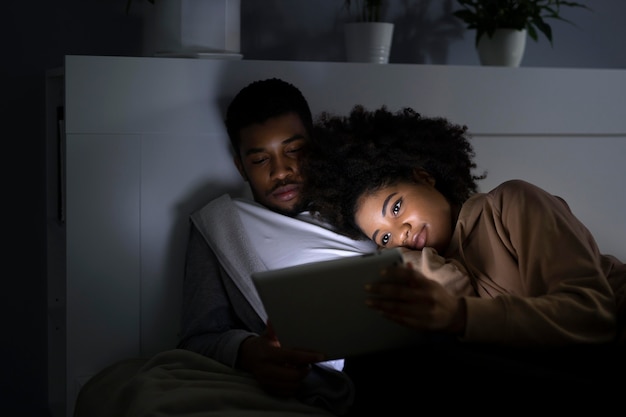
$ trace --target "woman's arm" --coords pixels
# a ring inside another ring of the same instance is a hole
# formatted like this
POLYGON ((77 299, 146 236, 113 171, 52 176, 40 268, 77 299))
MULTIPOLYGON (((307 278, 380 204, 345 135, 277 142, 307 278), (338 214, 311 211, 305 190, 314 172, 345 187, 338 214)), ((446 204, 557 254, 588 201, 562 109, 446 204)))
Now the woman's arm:
POLYGON ((479 208, 481 213, 468 242, 483 242, 483 244, 469 243, 464 247, 465 262, 475 277, 480 298, 467 298, 467 325, 465 335, 466 340, 482 342, 497 342, 509 345, 559 345, 608 342, 615 337, 615 307, 614 296, 602 269, 602 256, 590 232, 573 214, 563 200, 527 182, 516 180, 504 183, 489 194, 479 208))

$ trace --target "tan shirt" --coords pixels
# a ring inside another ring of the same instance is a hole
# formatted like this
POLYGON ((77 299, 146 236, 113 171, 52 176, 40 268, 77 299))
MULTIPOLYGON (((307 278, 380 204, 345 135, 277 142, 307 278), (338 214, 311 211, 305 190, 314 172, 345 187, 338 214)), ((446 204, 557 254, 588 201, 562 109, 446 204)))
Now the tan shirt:
POLYGON ((626 285, 626 265, 613 257, 601 254, 591 233, 573 214, 563 200, 531 184, 517 179, 502 184, 490 192, 473 195, 462 207, 450 245, 445 255, 462 263, 470 276, 471 283, 478 297, 467 297, 467 325, 463 341, 499 343, 511 346, 539 346, 609 342, 617 337, 617 317, 616 294, 620 293, 623 316, 623 296, 626 285))

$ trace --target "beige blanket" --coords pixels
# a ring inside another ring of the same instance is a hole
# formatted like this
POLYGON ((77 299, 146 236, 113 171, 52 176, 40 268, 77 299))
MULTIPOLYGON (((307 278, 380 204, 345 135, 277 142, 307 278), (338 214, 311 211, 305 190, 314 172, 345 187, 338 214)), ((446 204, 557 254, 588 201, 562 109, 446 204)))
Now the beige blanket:
POLYGON ((159 353, 149 359, 130 359, 116 363, 103 370, 88 381, 81 391, 77 400, 74 417, 122 417, 126 416, 139 417, 209 417, 214 416, 227 417, 322 416, 327 417, 332 415, 321 409, 304 404, 294 399, 284 399, 271 396, 264 392, 250 375, 226 366, 216 361, 190 351, 179 349, 174 349, 159 353))

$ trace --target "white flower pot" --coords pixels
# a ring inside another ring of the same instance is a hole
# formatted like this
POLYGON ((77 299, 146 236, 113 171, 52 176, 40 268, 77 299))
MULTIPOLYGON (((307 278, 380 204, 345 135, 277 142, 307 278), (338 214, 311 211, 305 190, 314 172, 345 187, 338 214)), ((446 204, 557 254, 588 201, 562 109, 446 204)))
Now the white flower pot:
POLYGON ((348 62, 362 62, 379 63, 384 64, 388 63, 391 47, 393 34, 394 24, 383 22, 354 22, 345 24, 345 43, 348 62))
POLYGON ((526 30, 504 29, 497 29, 491 38, 486 33, 482 35, 478 42, 477 49, 481 64, 487 66, 498 66, 519 67, 524 54, 527 36, 526 30))
POLYGON ((166 0, 154 2, 155 51, 157 55, 185 56, 212 55, 239 55, 240 49, 240 6, 241 0, 166 0))

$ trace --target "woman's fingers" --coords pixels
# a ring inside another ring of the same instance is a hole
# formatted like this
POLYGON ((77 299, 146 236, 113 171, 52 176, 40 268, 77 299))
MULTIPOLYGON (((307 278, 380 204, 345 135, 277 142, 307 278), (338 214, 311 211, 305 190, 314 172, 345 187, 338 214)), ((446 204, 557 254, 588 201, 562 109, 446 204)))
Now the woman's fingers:
POLYGON ((443 286, 422 276, 409 266, 391 267, 382 274, 383 278, 379 281, 366 285, 368 295, 365 302, 367 306, 378 311, 390 319, 407 326, 420 330, 435 330, 449 328, 451 318, 455 316, 458 304, 458 300, 447 292, 443 286))

